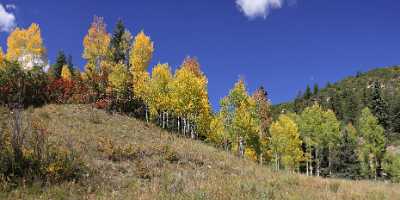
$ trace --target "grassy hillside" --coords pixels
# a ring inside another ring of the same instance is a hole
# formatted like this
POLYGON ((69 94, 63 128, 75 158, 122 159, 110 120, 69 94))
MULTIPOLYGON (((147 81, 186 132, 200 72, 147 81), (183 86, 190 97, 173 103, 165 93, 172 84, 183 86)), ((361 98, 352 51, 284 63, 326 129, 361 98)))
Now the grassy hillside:
POLYGON ((201 142, 179 137, 171 133, 166 132, 152 125, 147 125, 141 121, 121 115, 110 115, 101 110, 97 110, 85 105, 50 105, 32 110, 32 115, 44 119, 51 133, 50 140, 67 143, 78 152, 91 171, 90 175, 85 179, 76 183, 71 182, 55 185, 36 185, 21 187, 10 192, 0 194, 0 199, 378 199, 400 199, 400 185, 380 182, 358 181, 350 181, 309 177, 281 172, 277 173, 248 160, 239 159, 230 154, 205 144, 201 142))

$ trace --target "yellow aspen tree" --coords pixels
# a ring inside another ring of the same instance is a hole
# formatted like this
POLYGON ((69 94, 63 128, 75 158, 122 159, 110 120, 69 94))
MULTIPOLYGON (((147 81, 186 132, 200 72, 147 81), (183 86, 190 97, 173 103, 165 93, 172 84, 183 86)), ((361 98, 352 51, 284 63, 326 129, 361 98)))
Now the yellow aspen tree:
POLYGON ((109 86, 112 91, 116 93, 117 97, 118 98, 122 97, 127 90, 128 90, 129 84, 129 80, 130 78, 129 73, 126 67, 122 62, 116 64, 112 67, 111 72, 108 77, 109 86))
POLYGON ((243 156, 245 153, 249 158, 249 156, 254 158, 255 154, 259 154, 260 150, 259 137, 259 119, 257 119, 256 110, 256 102, 249 96, 243 79, 239 79, 226 97, 223 98, 220 103, 221 105, 221 113, 223 116, 225 127, 230 137, 230 141, 232 144, 232 150, 236 150, 239 156, 243 156))
POLYGON ((198 132, 194 132, 193 126, 196 124, 197 125, 196 129, 203 132, 209 128, 209 124, 203 120, 209 117, 210 113, 210 109, 208 100, 207 83, 207 79, 204 77, 197 77, 196 75, 186 68, 180 68, 175 72, 174 80, 171 85, 172 91, 172 98, 174 111, 179 118, 182 118, 183 124, 183 133, 186 134, 187 132, 191 132, 191 137, 195 137, 198 132))
POLYGON ((223 119, 223 115, 222 117, 221 113, 217 113, 212 119, 210 123, 210 130, 207 136, 207 141, 208 141, 214 144, 218 147, 221 147, 227 150, 228 144, 228 138, 229 136, 226 131, 224 126, 223 119))
POLYGON ((233 118, 232 125, 233 132, 237 142, 233 144, 234 149, 236 149, 239 156, 245 156, 253 160, 257 161, 257 155, 259 151, 259 124, 258 120, 255 115, 254 110, 255 112, 255 102, 250 98, 248 102, 242 101, 236 111, 233 118))
POLYGON ((135 36, 130 57, 130 62, 134 71, 143 71, 147 70, 147 68, 152 58, 154 50, 154 45, 149 36, 148 36, 142 31, 135 36))
POLYGON ((134 92, 135 96, 139 98, 143 98, 143 93, 145 89, 146 82, 149 78, 149 75, 147 71, 148 66, 152 58, 154 50, 154 45, 150 38, 142 31, 135 37, 131 50, 130 59, 130 63, 132 66, 131 71, 132 75, 134 92))
POLYGON ((186 57, 183 62, 181 66, 181 68, 185 68, 193 73, 195 76, 200 78, 200 77, 204 76, 203 72, 200 69, 200 64, 197 59, 197 58, 190 57, 186 57))
POLYGON ((64 65, 62 68, 61 75, 62 79, 65 80, 72 80, 72 74, 70 69, 68 65, 64 65))
POLYGON ((16 28, 9 36, 7 39, 7 52, 6 56, 7 60, 12 61, 18 61, 24 69, 30 70, 34 67, 40 67, 42 68, 47 65, 47 59, 46 50, 44 46, 39 25, 34 23, 32 23, 30 27, 27 29, 16 28))
POLYGON ((170 114, 172 110, 171 91, 171 83, 173 79, 173 74, 172 76, 171 70, 168 64, 157 64, 152 71, 152 76, 149 82, 149 90, 148 94, 149 96, 148 101, 148 105, 150 109, 151 116, 154 117, 158 116, 160 126, 164 128, 169 125, 169 120, 170 114))
POLYGON ((89 78, 95 75, 101 75, 107 67, 107 60, 109 51, 110 37, 106 30, 106 25, 102 17, 95 16, 90 28, 88 29, 88 33, 84 38, 83 43, 84 51, 82 57, 87 60, 86 66, 85 67, 85 71, 89 78))
POLYGON ((269 143, 272 153, 274 157, 276 171, 277 170, 281 169, 281 165, 288 169, 293 171, 298 168, 299 163, 303 160, 303 153, 301 147, 302 141, 300 140, 300 136, 297 124, 288 116, 282 114, 277 121, 272 124, 270 130, 271 138, 269 143))

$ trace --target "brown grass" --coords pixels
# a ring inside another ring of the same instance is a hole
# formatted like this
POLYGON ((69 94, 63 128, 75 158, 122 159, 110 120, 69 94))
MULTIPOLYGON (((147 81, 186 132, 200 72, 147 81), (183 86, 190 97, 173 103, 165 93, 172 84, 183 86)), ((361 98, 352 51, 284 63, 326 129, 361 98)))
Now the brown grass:
POLYGON ((11 199, 378 199, 400 199, 400 186, 388 183, 364 181, 351 181, 316 178, 282 172, 278 173, 272 171, 267 167, 262 167, 251 161, 239 159, 232 155, 198 141, 178 137, 172 133, 167 133, 152 125, 148 126, 141 121, 120 115, 111 115, 99 110, 92 110, 89 105, 50 105, 35 110, 34 114, 46 120, 50 132, 54 133, 50 139, 69 143, 81 154, 84 160, 93 172, 87 181, 76 183, 70 182, 59 185, 44 187, 37 185, 26 186, 7 193, 0 194, 0 198, 11 199))

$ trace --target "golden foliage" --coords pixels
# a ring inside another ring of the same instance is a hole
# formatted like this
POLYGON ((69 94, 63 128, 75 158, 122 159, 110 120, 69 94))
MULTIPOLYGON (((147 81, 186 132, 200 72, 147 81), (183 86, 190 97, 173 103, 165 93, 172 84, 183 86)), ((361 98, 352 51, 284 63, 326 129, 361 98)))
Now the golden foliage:
POLYGON ((27 54, 31 54, 36 56, 41 57, 46 54, 46 50, 44 46, 39 25, 34 23, 32 23, 30 27, 27 29, 16 28, 9 36, 7 40, 7 46, 8 46, 6 58, 11 61, 17 61, 20 57, 27 54))
POLYGON ((99 17, 94 17, 94 21, 89 29, 87 34, 84 38, 83 42, 84 50, 83 54, 83 58, 87 60, 86 68, 86 72, 91 75, 91 74, 96 73, 103 70, 109 49, 109 44, 111 39, 109 35, 106 30, 106 25, 104 22, 103 18, 99 17))
POLYGON ((143 71, 146 71, 149 64, 152 58, 154 50, 154 46, 153 43, 149 37, 142 31, 135 37, 131 52, 130 58, 130 62, 132 65, 132 73, 143 71))
POLYGON ((61 75, 62 79, 67 80, 71 80, 72 78, 72 74, 70 68, 66 65, 65 64, 62 68, 61 75))

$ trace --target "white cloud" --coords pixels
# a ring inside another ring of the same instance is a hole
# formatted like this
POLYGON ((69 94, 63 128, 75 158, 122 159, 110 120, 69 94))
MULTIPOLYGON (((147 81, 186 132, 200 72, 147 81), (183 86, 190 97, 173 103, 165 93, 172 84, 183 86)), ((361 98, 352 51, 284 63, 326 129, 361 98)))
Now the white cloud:
POLYGON ((16 9, 16 5, 14 4, 7 4, 6 7, 7 9, 12 10, 10 9, 15 10, 16 9))
MULTIPOLYGON (((1 3, 0 5, 0 32, 10 32, 16 25, 16 20, 15 15, 11 12, 7 12, 7 11, 1 3)), ((15 9, 15 5, 12 6, 12 8, 8 8, 11 9, 15 9)), ((8 6, 6 5, 6 7, 10 7, 8 6)))
POLYGON ((236 3, 238 7, 248 18, 253 19, 258 17, 262 17, 265 19, 268 15, 271 9, 276 9, 281 8, 284 2, 284 0, 236 0, 236 3))

